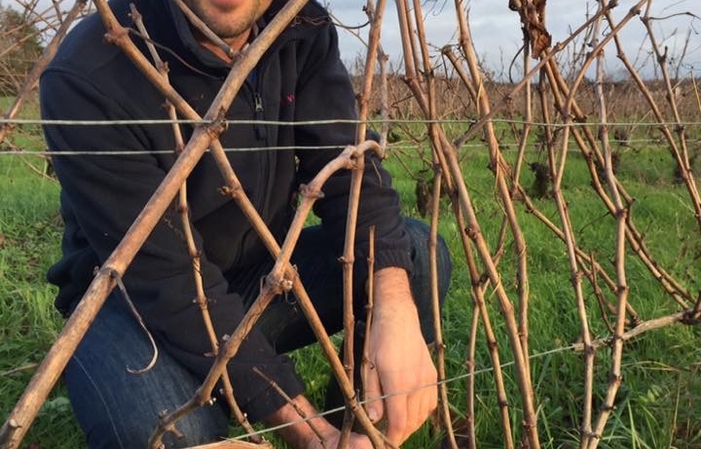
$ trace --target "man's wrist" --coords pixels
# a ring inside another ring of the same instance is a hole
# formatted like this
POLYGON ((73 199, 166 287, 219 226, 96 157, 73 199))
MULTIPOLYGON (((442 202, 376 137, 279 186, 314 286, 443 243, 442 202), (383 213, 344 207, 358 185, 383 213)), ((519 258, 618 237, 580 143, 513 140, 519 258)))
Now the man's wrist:
POLYGON ((374 283, 373 300, 376 307, 407 305, 415 306, 411 290, 408 274, 403 268, 395 267, 386 267, 375 272, 373 279, 374 283))

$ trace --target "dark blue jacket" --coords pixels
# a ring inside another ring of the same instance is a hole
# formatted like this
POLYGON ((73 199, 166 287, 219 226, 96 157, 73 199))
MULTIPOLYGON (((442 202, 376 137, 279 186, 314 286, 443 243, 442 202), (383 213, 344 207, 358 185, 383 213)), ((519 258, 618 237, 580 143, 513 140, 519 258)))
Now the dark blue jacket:
MULTIPOLYGON (((61 209, 65 225, 62 259, 49 270, 48 280, 60 288, 55 306, 67 316, 83 295, 97 267, 109 256, 174 162, 174 139, 171 125, 115 125, 45 126, 45 134, 61 186, 61 209), (60 156, 64 150, 101 152, 97 155, 60 156)), ((226 113, 226 119, 288 122, 356 118, 354 92, 338 52, 336 31, 323 7, 310 2, 267 52, 226 113)), ((163 98, 118 48, 105 42, 102 20, 94 14, 83 20, 68 36, 41 80, 41 106, 44 119, 101 120, 168 119, 163 98)), ((232 124, 220 138, 225 149, 288 148, 226 153, 247 194, 278 240, 282 241, 295 209, 295 192, 356 137, 354 123, 297 126, 250 124, 232 124), (308 148, 322 145, 332 148, 324 150, 308 148)), ((151 331, 177 359, 204 378, 211 364, 210 347, 195 298, 191 259, 187 251, 178 214, 173 207, 167 211, 126 272, 123 282, 151 331)), ((219 192, 224 183, 210 155, 206 153, 188 179, 188 200, 198 248, 202 249, 202 274, 217 335, 231 334, 244 314, 241 298, 227 289, 227 274, 268 257, 265 249, 234 201, 219 192)), ((128 15, 130 3, 135 3, 162 58, 168 63, 171 84, 203 116, 228 73, 229 66, 197 43, 182 13, 168 0, 115 0, 110 3, 121 24, 134 28, 128 15)), ((407 238, 403 232, 397 193, 391 188, 388 174, 375 159, 368 161, 362 192, 355 259, 358 289, 366 276, 367 230, 372 224, 377 228, 375 268, 397 266, 411 270, 407 238)), ((292 397, 304 390, 288 357, 277 355, 261 334, 253 332, 229 366, 238 402, 254 421, 283 405, 283 400, 250 368, 259 366, 292 397)), ((330 245, 342 254, 350 172, 342 172, 323 185, 324 198, 315 205, 330 245)), ((285 2, 276 0, 259 24, 263 26, 285 2)), ((149 54, 138 37, 131 36, 145 54, 149 54)), ((193 128, 184 126, 187 139, 193 128)))

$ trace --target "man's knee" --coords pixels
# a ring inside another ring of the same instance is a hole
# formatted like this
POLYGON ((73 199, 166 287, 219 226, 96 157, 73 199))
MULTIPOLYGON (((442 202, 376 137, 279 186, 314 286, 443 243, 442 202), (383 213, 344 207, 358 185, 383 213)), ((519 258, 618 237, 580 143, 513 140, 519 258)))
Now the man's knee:
MULTIPOLYGON (((434 324, 430 247, 429 249, 430 227, 421 221, 410 218, 405 218, 405 227, 411 242, 413 269, 411 277, 412 290, 420 317, 422 331, 427 342, 433 342, 435 333, 434 324)), ((450 284, 452 265, 449 249, 444 239, 438 234, 436 244, 436 259, 439 306, 441 310, 450 284)))
MULTIPOLYGON (((429 246, 430 232, 430 227, 426 224, 418 220, 411 218, 405 218, 405 227, 410 238, 411 243, 412 259, 414 267, 414 274, 417 276, 430 279, 430 250, 429 246)), ((449 286, 452 269, 452 264, 450 252, 444 239, 439 233, 436 243, 436 260, 440 299, 443 300, 449 286)))
MULTIPOLYGON (((164 411, 170 412, 188 400, 195 391, 198 383, 191 374, 182 368, 165 352, 161 352, 157 364, 149 371, 139 375, 126 372, 125 366, 133 364, 133 357, 127 357, 139 347, 138 340, 125 337, 135 335, 134 329, 124 326, 125 334, 115 339, 110 326, 117 326, 119 316, 113 315, 111 321, 106 320, 104 314, 98 317, 100 327, 95 327, 89 332, 68 364, 64 373, 64 377, 75 416, 86 437, 90 449, 127 449, 148 447, 148 440, 157 425, 159 414, 164 411)), ((189 447, 215 441, 226 435, 228 428, 228 411, 218 403, 211 406, 201 407, 176 422, 176 428, 183 437, 168 434, 164 439, 167 448, 189 447)))

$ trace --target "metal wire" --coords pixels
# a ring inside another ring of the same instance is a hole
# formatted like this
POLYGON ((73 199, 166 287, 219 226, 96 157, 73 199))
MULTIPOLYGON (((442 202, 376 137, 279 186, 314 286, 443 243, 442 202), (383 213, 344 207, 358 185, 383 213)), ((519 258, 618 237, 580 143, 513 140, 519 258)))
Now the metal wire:
MULTIPOLYGON (((0 118, 0 125, 50 125, 73 126, 98 126, 115 125, 119 126, 140 125, 166 125, 175 124, 208 125, 215 123, 224 123, 228 126, 243 125, 252 125, 299 126, 337 124, 358 124, 362 123, 373 124, 372 120, 364 121, 353 119, 338 119, 295 121, 253 120, 219 120, 153 119, 114 120, 82 120, 16 119, 0 118)), ((555 128, 593 126, 600 126, 601 122, 552 123, 501 118, 491 119, 492 123, 514 124, 550 127, 555 128)), ((630 121, 626 122, 607 123, 608 127, 625 126, 648 127, 701 126, 701 121, 667 122, 640 122, 630 121)), ((434 120, 422 119, 409 119, 395 118, 384 121, 391 124, 424 124, 428 123, 451 124, 469 124, 476 123, 477 119, 438 119, 434 120)))
MULTIPOLYGON (((115 156, 138 155, 165 154, 173 154, 176 152, 172 149, 156 149, 152 150, 119 150, 115 151, 109 150, 65 150, 52 151, 50 150, 16 150, 0 151, 0 156, 21 155, 26 156, 57 157, 80 156, 115 156)), ((338 146, 323 146, 280 146, 258 147, 224 148, 224 152, 252 152, 274 150, 282 151, 299 150, 319 150, 338 149, 338 146)))
MULTIPOLYGON (((305 422, 334 413, 344 410, 346 406, 343 406, 327 410, 305 418, 299 418, 298 420, 248 433, 225 439, 231 441, 235 441, 247 439, 253 436, 269 433, 305 422)), ((424 385, 412 389, 378 397, 369 398, 365 400, 359 400, 357 404, 362 405, 372 401, 389 398, 394 396, 403 395, 425 388, 452 383, 470 377, 472 373, 463 373, 438 382, 424 385)), ((567 351, 573 351, 577 345, 572 345, 556 348, 529 356, 529 360, 540 358, 545 356, 567 351)), ((494 371, 494 367, 490 367, 474 371, 474 375, 483 374, 494 371)), ((500 365, 501 368, 512 366, 516 363, 512 361, 506 362, 500 365)))
MULTIPOLYGON (((0 156, 26 156, 46 158, 80 156, 104 156, 161 155, 174 154, 174 149, 106 150, 84 149, 56 150, 52 151, 47 149, 37 150, 18 149, 10 144, 8 149, 0 147, 0 156)), ((97 126, 114 125, 118 126, 139 125, 165 125, 174 123, 196 125, 204 125, 212 123, 206 120, 176 120, 162 119, 109 121, 101 120, 55 120, 33 119, 12 119, 0 118, 0 126, 27 125, 97 126)), ((228 126, 258 124, 280 126, 292 126, 319 125, 339 123, 363 123, 359 120, 322 120, 289 122, 258 120, 225 121, 228 126)), ((225 148, 226 153, 268 151, 323 150, 338 149, 338 146, 318 145, 314 146, 280 146, 225 148)), ((701 120, 677 123, 639 122, 626 122, 608 123, 608 127, 651 127, 670 126, 701 127, 701 120)), ((660 138, 648 138, 646 139, 629 139, 623 140, 611 139, 611 142, 617 142, 622 146, 632 148, 639 145, 660 143, 660 138)), ((569 124, 561 124, 530 122, 532 126, 546 126, 557 129, 567 126, 598 126, 597 122, 569 124)), ((388 150, 417 150, 422 143, 388 144, 388 150)), ((435 121, 444 124, 472 124, 474 120, 464 119, 442 119, 435 121)), ((393 119, 388 122, 395 124, 427 123, 426 120, 414 119, 393 119)), ((493 119, 494 123, 526 125, 527 121, 507 119, 493 119)), ((464 143, 459 149, 484 148, 484 143, 464 143)), ((501 148, 518 148, 519 143, 500 143, 501 148)))

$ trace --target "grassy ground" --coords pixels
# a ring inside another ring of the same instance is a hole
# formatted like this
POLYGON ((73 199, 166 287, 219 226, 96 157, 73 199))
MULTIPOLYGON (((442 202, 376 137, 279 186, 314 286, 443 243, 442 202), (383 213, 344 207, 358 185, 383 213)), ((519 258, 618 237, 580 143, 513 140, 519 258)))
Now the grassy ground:
MULTIPOLYGON (((701 448, 701 431, 698 408, 701 390, 698 340, 699 328, 674 327, 643 336, 627 345, 624 360, 624 382, 601 447, 666 447, 701 448)), ((545 447, 575 447, 581 414, 583 387, 583 367, 581 354, 568 351, 545 354, 552 350, 566 346, 580 339, 580 329, 564 246, 533 217, 521 211, 520 218, 528 246, 531 313, 530 318, 531 370, 538 400, 541 435, 545 447)), ((621 152, 619 177, 636 201, 632 214, 656 260, 693 292, 697 291, 701 252, 697 225, 685 202, 684 189, 673 181, 673 164, 668 154, 658 149, 644 148, 621 152)), ((614 243, 613 222, 593 193, 582 158, 572 154, 563 184, 579 246, 589 252, 611 273, 614 243)), ((464 173, 484 232, 493 249, 501 224, 501 212, 493 194, 493 176, 485 169, 488 160, 482 149, 466 155, 464 173)), ((447 337, 450 371, 455 376, 464 371, 467 329, 471 315, 468 278, 461 269, 463 262, 458 267, 446 312, 445 333, 447 337)), ((626 260, 631 304, 644 320, 674 312, 675 306, 662 293, 655 280, 637 259, 631 256, 626 260)), ((480 447, 502 447, 492 375, 486 373, 477 375, 477 430, 480 447)), ((597 353, 595 412, 602 399, 608 382, 609 354, 603 349, 597 353)), ((513 246, 509 241, 500 268, 506 289, 516 298, 513 246)), ((591 325, 595 337, 609 335, 596 310, 591 288, 586 288, 585 295, 589 305, 591 325)), ((503 325, 496 304, 491 304, 491 315, 499 333, 502 361, 510 361, 503 325)), ((514 370, 505 370, 511 407, 519 409, 514 370)), ((443 229, 457 260, 464 259, 449 221, 443 229)), ((452 405, 461 409, 465 401, 462 382, 450 383, 453 396, 452 405)), ((536 200, 537 206, 556 223, 560 223, 551 199, 536 200)), ((486 346, 480 332, 477 361, 478 369, 490 366, 486 346)), ((410 180, 398 182, 407 204, 411 203, 410 180)), ((541 155, 528 154, 529 162, 539 161, 541 155)), ((524 173, 524 186, 530 186, 530 173, 524 173)), ((520 428, 518 413, 513 420, 513 428, 520 428)))
MULTIPOLYGON (((57 207, 58 197, 58 186, 55 181, 40 177, 28 169, 26 162, 37 163, 35 158, 23 159, 3 154, 0 158, 0 172, 2 180, 0 208, 0 324, 0 414, 4 420, 27 383, 33 371, 32 365, 41 361, 62 325, 62 321, 52 306, 55 291, 47 283, 44 278, 47 267, 60 255, 61 225, 57 207)), ((32 426, 25 442, 39 442, 44 447, 82 447, 82 439, 73 420, 65 392, 60 385, 42 409, 36 425, 32 426)))
MULTIPOLYGON (((40 361, 63 323, 51 306, 55 292, 44 280, 46 268, 59 257, 61 225, 58 215, 58 186, 54 181, 37 175, 28 165, 42 167, 43 161, 35 158, 0 155, 0 362, 0 419, 4 420, 34 372, 31 365, 40 361)), ((701 329, 677 326, 652 332, 626 344, 623 385, 600 448, 701 448, 701 351, 698 344, 701 329)), ((580 331, 564 246, 533 217, 519 210, 520 218, 528 242, 531 313, 531 363, 539 416, 539 432, 545 448, 575 448, 582 406, 583 365, 581 354, 563 348, 578 340, 580 331)), ((701 243, 683 188, 672 181, 673 167, 669 155, 664 150, 645 148, 622 153, 619 176, 637 201, 632 212, 656 260, 692 291, 699 291, 701 243)), ((472 305, 458 232, 446 201, 442 210, 441 232, 453 252, 455 263, 452 288, 445 309, 445 334, 449 376, 456 379, 448 383, 453 409, 458 417, 465 410, 464 367, 472 305)), ((564 184, 575 231, 581 248, 593 253, 610 272, 613 253, 613 222, 593 193, 580 156, 572 154, 564 184)), ((86 446, 74 422, 63 386, 58 386, 25 439, 25 445, 36 442, 41 448, 78 449, 86 446)), ((493 193, 494 178, 486 168, 488 160, 484 149, 468 149, 464 159, 465 178, 489 244, 495 245, 502 215, 493 193)), ((481 449, 504 447, 486 344, 480 331, 477 344, 477 433, 481 449)), ((678 310, 645 268, 631 255, 627 261, 631 303, 643 319, 658 317, 678 310)), ((393 151, 388 162, 401 195, 405 214, 416 216, 414 176, 424 168, 413 149, 403 153, 393 151)), ((307 381, 312 399, 321 400, 329 373, 317 349, 309 348, 294 354, 301 372, 307 381)), ((504 370, 515 430, 520 428, 520 403, 513 369, 509 365, 504 370)), ((608 382, 609 355, 605 349, 597 352, 596 403, 600 403, 608 382)), ((508 241, 500 268, 507 291, 514 297, 515 283, 513 245, 508 241)), ((511 360, 503 324, 496 304, 490 303, 491 313, 503 363, 511 360)), ((586 293, 595 337, 608 335, 588 286, 586 293)), ((425 428, 407 443, 406 448, 431 448, 437 439, 425 428)), ((544 198, 535 202, 554 222, 560 223, 550 199, 544 198)), ((529 162, 543 161, 541 154, 529 154, 529 162)), ((523 185, 530 185, 532 174, 525 172, 523 185)))

